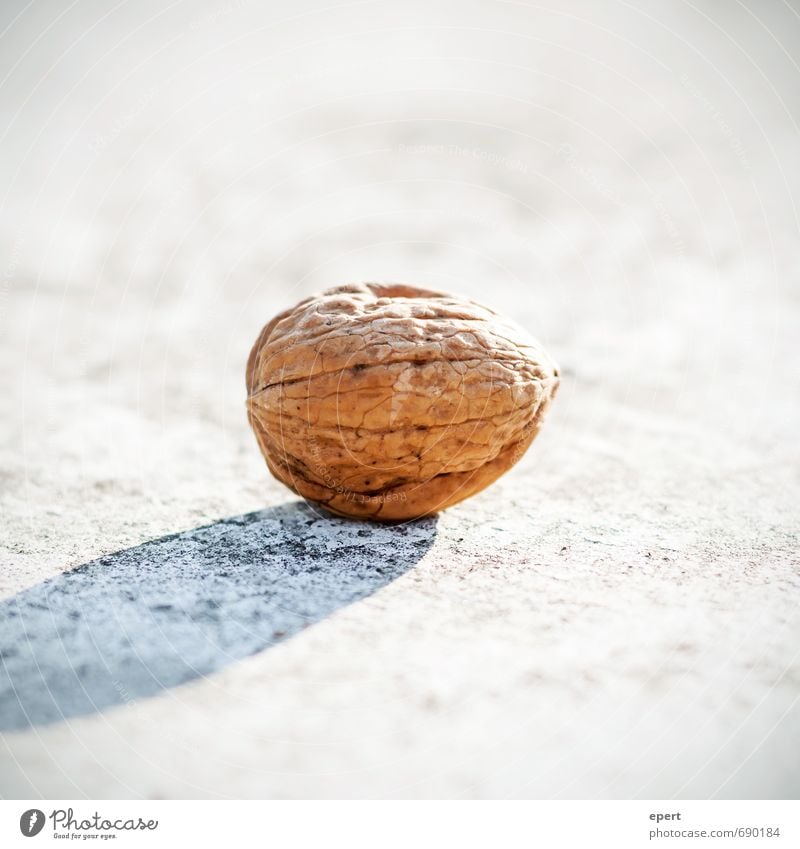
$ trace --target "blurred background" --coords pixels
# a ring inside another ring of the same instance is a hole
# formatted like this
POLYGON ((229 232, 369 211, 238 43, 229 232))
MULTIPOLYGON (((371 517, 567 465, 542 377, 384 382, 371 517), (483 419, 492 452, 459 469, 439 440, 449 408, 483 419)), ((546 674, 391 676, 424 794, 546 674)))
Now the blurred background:
POLYGON ((355 280, 398 280, 467 294, 509 314, 533 332, 561 364, 566 378, 544 431, 520 465, 489 491, 442 516, 434 544, 411 573, 279 646, 194 684, 99 714, 6 735, 0 791, 4 796, 643 796, 797 796, 800 687, 797 536, 798 357, 800 6, 792 2, 530 2, 526 0, 127 2, 4 2, 0 10, 0 322, 3 598, 96 557, 249 510, 277 507, 293 497, 268 477, 244 414, 244 363, 259 329, 272 315, 318 289, 355 280))

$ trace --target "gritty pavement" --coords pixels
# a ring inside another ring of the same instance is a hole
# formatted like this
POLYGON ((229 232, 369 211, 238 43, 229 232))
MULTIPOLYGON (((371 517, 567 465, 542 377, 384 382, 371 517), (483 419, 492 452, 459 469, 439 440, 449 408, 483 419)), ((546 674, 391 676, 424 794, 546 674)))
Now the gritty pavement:
POLYGON ((798 798, 800 788, 800 570, 797 541, 800 352, 798 348, 800 16, 795 4, 379 2, 317 3, 78 4, 59 12, 9 2, 0 8, 0 315, 2 523, 0 537, 0 795, 7 798, 340 797, 798 798), (562 366, 563 386, 540 436, 518 466, 489 490, 431 520, 392 527, 340 520, 302 503, 269 477, 245 418, 243 364, 263 322, 305 295, 339 282, 390 278, 460 292, 506 312, 537 335, 562 366))

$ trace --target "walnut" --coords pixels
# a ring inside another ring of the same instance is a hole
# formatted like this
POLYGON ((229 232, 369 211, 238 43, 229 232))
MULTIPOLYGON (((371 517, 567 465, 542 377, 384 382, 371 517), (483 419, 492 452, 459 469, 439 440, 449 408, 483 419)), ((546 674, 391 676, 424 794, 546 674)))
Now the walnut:
POLYGON ((246 373, 248 417, 271 473, 298 494, 340 515, 386 521, 429 516, 482 490, 510 468, 532 443, 559 385, 559 369, 537 343, 520 328, 477 303, 442 293, 399 284, 365 283, 337 287, 308 298, 272 319, 262 330, 250 354, 246 373))

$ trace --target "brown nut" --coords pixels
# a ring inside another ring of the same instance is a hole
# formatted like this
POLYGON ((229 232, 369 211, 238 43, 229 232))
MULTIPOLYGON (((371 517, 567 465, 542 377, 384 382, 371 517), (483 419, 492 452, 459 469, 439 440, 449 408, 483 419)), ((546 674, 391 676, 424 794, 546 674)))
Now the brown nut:
POLYGON ((520 328, 477 303, 442 293, 399 284, 367 283, 336 287, 306 299, 272 319, 262 330, 250 354, 246 371, 248 417, 271 473, 298 494, 340 515, 385 521, 409 519, 433 514, 482 490, 510 468, 532 443, 559 385, 559 369, 536 342, 520 328))

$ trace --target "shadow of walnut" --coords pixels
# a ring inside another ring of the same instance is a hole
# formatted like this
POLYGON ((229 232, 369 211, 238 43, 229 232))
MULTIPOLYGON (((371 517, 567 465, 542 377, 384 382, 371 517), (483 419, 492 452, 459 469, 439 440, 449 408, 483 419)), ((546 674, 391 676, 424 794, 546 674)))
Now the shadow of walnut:
POLYGON ((432 545, 437 525, 433 518, 399 526, 382 526, 339 519, 296 502, 276 508, 234 517, 102 557, 20 593, 0 605, 0 730, 22 729, 129 703, 214 672, 291 636, 342 607, 370 595, 414 566, 432 545))

